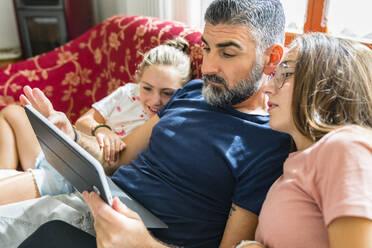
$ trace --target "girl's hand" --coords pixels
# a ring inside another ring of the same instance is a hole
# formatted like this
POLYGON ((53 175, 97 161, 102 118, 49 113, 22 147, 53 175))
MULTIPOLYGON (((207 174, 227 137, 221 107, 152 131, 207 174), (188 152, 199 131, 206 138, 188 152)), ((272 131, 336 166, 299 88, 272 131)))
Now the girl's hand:
POLYGON ((120 152, 125 148, 125 144, 121 139, 119 136, 109 129, 104 127, 101 127, 96 130, 95 135, 98 143, 100 147, 104 149, 104 159, 109 162, 113 163, 118 159, 119 155, 120 152))
POLYGON ((64 113, 54 110, 52 103, 50 101, 39 88, 32 88, 28 86, 23 87, 24 96, 23 93, 20 97, 20 100, 23 105, 30 104, 45 117, 51 122, 55 125, 72 139, 76 137, 72 126, 66 115, 64 113))

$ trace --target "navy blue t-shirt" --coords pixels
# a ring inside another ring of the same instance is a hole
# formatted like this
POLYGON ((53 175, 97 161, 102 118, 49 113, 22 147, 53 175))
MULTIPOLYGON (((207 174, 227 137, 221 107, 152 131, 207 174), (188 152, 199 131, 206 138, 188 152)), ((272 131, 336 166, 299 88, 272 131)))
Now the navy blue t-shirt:
POLYGON ((153 129, 148 148, 139 154, 137 159, 131 162, 130 166, 121 166, 112 177, 113 181, 140 202, 168 225, 169 229, 155 229, 151 230, 154 236, 166 243, 186 247, 217 247, 221 241, 231 205, 233 203, 258 215, 267 192, 271 184, 282 174, 282 164, 288 154, 289 148, 289 136, 270 129, 267 116, 245 114, 232 108, 220 108, 209 105, 204 99, 201 93, 202 80, 194 80, 177 92, 158 114, 160 119, 153 129))

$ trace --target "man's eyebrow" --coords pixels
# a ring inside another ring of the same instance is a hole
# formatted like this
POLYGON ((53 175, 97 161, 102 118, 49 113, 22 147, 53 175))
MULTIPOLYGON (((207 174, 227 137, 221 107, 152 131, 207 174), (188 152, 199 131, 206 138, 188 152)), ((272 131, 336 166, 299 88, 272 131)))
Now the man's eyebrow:
POLYGON ((226 47, 233 46, 241 50, 242 50, 242 47, 238 44, 234 42, 230 41, 227 42, 219 43, 216 45, 218 48, 222 48, 226 47))
MULTIPOLYGON (((234 42, 230 41, 227 42, 219 43, 216 45, 218 48, 222 48, 226 47, 233 46, 241 50, 243 48, 240 45, 234 42)), ((202 42, 206 44, 205 45, 209 46, 205 39, 202 36, 201 38, 202 42)))
POLYGON ((208 44, 204 38, 203 39, 203 35, 201 38, 202 42, 208 46, 208 44))

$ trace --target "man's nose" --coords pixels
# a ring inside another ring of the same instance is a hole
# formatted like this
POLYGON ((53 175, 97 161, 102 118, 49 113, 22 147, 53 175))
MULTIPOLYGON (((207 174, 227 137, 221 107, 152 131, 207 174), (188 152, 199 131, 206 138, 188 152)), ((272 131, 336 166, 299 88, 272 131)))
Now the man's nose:
POLYGON ((217 57, 211 54, 204 54, 201 70, 203 74, 217 74, 219 71, 220 66, 217 57))

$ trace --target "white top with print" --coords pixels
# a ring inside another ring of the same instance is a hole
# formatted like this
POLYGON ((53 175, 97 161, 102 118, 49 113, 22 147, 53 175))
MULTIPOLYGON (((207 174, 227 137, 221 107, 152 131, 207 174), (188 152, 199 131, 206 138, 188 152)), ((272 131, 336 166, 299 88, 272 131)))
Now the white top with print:
POLYGON ((139 99, 139 85, 132 83, 128 83, 123 86, 118 88, 112 93, 101 100, 93 104, 92 107, 94 108, 104 117, 106 124, 110 126, 114 132, 122 138, 139 126, 143 125, 149 118, 146 114, 139 99))

